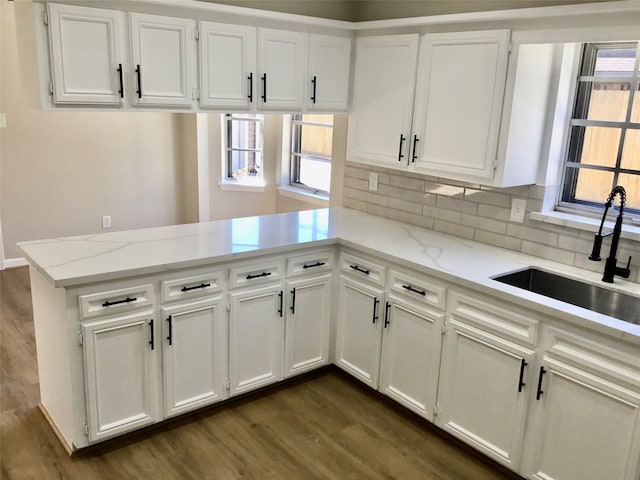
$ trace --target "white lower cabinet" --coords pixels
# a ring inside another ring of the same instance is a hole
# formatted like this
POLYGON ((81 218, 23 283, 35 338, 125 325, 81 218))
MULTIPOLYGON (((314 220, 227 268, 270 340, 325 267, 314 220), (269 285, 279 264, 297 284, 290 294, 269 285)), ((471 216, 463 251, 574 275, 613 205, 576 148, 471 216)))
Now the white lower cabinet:
POLYGON ((158 326, 151 309, 131 314, 125 314, 115 317, 82 323, 81 327, 84 361, 85 388, 87 412, 85 432, 90 442, 98 441, 128 432, 160 420, 158 372, 158 326))
POLYGON ((221 296, 210 299, 181 303, 177 305, 162 308, 162 326, 164 397, 165 413, 167 417, 183 413, 227 398, 226 382, 227 376, 227 327, 226 316, 221 296))

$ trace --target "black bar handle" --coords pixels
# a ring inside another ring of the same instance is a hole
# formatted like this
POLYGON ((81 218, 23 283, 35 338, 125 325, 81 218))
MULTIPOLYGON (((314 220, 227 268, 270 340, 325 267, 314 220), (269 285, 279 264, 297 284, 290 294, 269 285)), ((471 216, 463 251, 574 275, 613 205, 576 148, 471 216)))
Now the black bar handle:
POLYGON ((142 94, 141 77, 141 68, 139 64, 138 64, 135 69, 137 80, 137 88, 138 86, 136 93, 138 94, 138 98, 142 98, 142 94))
POLYGON ((317 267, 325 265, 325 262, 317 262, 313 264, 304 264, 302 268, 305 269, 317 267))
POLYGON ((536 396, 536 400, 539 400, 542 395, 544 392, 542 389, 542 383, 544 374, 547 372, 543 366, 541 366, 539 375, 537 391, 536 396))
POLYGON ((373 310, 372 323, 375 324, 376 322, 377 319, 378 321, 377 307, 379 303, 379 301, 375 296, 374 299, 373 310))
POLYGON ((311 97, 311 99, 314 105, 316 102, 316 94, 317 82, 317 78, 315 75, 311 81, 311 82, 313 86, 313 92, 311 97))
POLYGON ((133 302, 137 300, 137 297, 128 297, 126 298, 121 300, 113 301, 108 301, 110 300, 105 301, 102 305, 103 307, 107 307, 121 304, 133 302))
POLYGON ((246 276, 246 279, 249 280, 257 278, 266 277, 272 275, 272 272, 261 272, 263 273, 252 275, 250 274, 246 276))
POLYGON ((296 288, 294 288, 291 290, 292 300, 292 304, 290 308, 292 314, 295 314, 295 310, 296 292, 296 288))
POLYGON ((150 330, 150 339, 149 343, 151 347, 151 350, 154 350, 155 346, 154 324, 154 320, 152 318, 149 322, 150 330))
POLYGON ((186 292, 198 289, 201 289, 206 288, 211 286, 211 284, 209 283, 201 283, 200 285, 192 286, 189 287, 185 286, 181 289, 182 292, 186 292))
POLYGON ((248 77, 247 77, 249 81, 249 89, 248 98, 250 103, 254 102, 253 101, 253 72, 250 72, 248 77))
POLYGON ((402 153, 402 149, 404 141, 405 141, 406 137, 401 133, 400 135, 399 150, 398 157, 398 161, 401 161, 404 156, 402 153))
POLYGON ((268 102, 267 101, 267 75, 266 71, 262 77, 261 77, 263 84, 263 94, 261 97, 264 103, 268 102))
POLYGON ((369 275, 370 274, 370 270, 362 268, 357 265, 349 265, 350 268, 362 273, 369 275))
POLYGON ((385 327, 386 329, 390 322, 389 317, 389 312, 391 305, 389 302, 386 302, 385 308, 384 325, 384 329, 385 327))
POLYGON ((520 371, 519 375, 518 392, 521 392, 523 387, 527 384, 523 381, 524 377, 524 372, 525 368, 528 364, 524 358, 521 361, 520 371))
POLYGON ((280 317, 282 318, 283 316, 283 291, 281 291, 278 293, 279 299, 279 307, 278 312, 280 317))
POLYGON ((402 285, 402 289, 403 288, 407 290, 421 295, 424 296, 426 295, 426 291, 424 290, 419 290, 410 285, 402 285))
POLYGON ((418 137, 414 133, 413 144, 413 149, 412 160, 411 158, 412 163, 415 163, 415 161, 418 157, 416 153, 417 142, 419 141, 418 137))
POLYGON ((118 66, 117 70, 119 75, 119 83, 120 87, 119 90, 120 98, 123 98, 124 96, 123 71, 121 62, 118 66))
POLYGON ((168 341, 170 346, 172 346, 172 315, 169 315, 168 319, 167 317, 168 325, 168 335, 166 338, 168 341))

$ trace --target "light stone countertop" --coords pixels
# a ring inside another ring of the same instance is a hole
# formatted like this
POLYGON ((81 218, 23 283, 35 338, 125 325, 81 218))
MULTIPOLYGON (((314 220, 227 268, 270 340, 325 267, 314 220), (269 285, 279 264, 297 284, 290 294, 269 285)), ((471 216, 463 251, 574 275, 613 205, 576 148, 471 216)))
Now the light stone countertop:
MULTIPOLYGON (((438 278, 504 299, 546 315, 581 325, 640 345, 640 326, 555 300, 492 280, 494 276, 532 266, 563 274, 579 280, 601 285, 601 273, 591 272, 535 257, 452 236, 345 208, 315 210, 182 225, 105 233, 19 243, 18 247, 32 266, 40 271, 57 287, 71 287, 100 282, 254 257, 270 253, 287 253, 304 247, 337 244, 353 247, 405 266, 419 269, 438 278)), ((640 296, 640 285, 616 277, 615 283, 608 288, 640 296)))

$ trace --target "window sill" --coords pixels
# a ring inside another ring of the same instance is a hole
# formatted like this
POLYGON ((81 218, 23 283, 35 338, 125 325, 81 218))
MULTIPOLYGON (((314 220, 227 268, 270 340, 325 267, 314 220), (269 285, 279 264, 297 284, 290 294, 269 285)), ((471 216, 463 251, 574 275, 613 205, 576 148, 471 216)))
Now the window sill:
MULTIPOLYGON (((548 212, 533 212, 529 215, 532 220, 550 224, 573 228, 580 230, 596 233, 600 225, 601 220, 557 211, 550 211, 548 212)), ((622 228, 621 238, 627 239, 640 242, 640 227, 632 225, 624 224, 622 228)), ((611 231, 614 226, 613 222, 608 221, 604 223, 607 231, 611 231)))
POLYGON ((265 191, 266 186, 263 181, 255 182, 244 182, 224 181, 218 182, 219 190, 228 191, 232 191, 249 192, 260 193, 265 191))
POLYGON ((278 191, 280 195, 322 207, 329 207, 329 202, 328 198, 320 195, 314 194, 310 192, 303 190, 290 187, 278 187, 278 191))

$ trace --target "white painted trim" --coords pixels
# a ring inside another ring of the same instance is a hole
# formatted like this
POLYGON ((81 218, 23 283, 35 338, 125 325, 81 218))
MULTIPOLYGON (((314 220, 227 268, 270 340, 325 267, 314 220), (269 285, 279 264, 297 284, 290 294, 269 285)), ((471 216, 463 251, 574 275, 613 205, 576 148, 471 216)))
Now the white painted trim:
POLYGON ((264 183, 260 184, 256 183, 251 184, 247 183, 243 183, 219 182, 218 185, 220 190, 227 191, 255 192, 258 193, 264 192, 266 186, 264 183))
MULTIPOLYGON (((530 216, 531 220, 538 221, 545 223, 567 227, 585 231, 589 231, 595 234, 598 230, 601 220, 583 216, 556 211, 551 211, 547 212, 531 212, 530 216)), ((634 241, 640 241, 640 227, 623 224, 622 229, 621 238, 628 239, 634 241)), ((610 221, 606 221, 604 227, 606 232, 613 229, 614 223, 610 221)))
POLYGON ((0 270, 4 270, 6 268, 5 263, 5 257, 3 241, 2 227, 1 220, 0 221, 0 270))
POLYGON ((17 258, 5 259, 4 262, 4 269, 14 268, 19 267, 28 266, 28 261, 23 257, 19 257, 17 258))
POLYGON ((301 189, 297 189, 290 187, 286 187, 277 187, 278 193, 282 196, 288 197, 314 205, 320 208, 327 208, 329 205, 329 199, 326 197, 311 193, 301 189))

